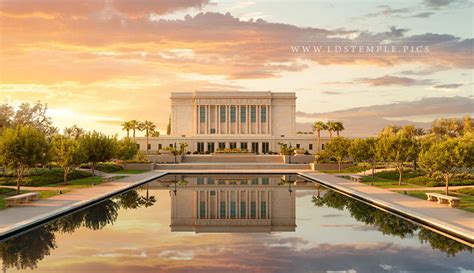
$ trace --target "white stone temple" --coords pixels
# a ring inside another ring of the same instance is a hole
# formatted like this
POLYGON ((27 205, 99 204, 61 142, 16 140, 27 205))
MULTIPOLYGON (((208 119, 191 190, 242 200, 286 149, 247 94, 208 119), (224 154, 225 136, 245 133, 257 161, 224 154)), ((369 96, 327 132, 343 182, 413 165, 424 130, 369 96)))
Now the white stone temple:
MULTIPOLYGON (((306 150, 310 153, 317 153, 317 144, 316 135, 310 134, 296 134, 296 96, 294 92, 272 92, 268 91, 256 92, 214 92, 196 91, 194 92, 175 92, 171 94, 171 134, 149 139, 148 151, 152 152, 181 143, 188 143, 188 151, 204 153, 206 152, 213 153, 216 149, 235 148, 245 149, 257 154, 280 151, 278 143, 285 143, 293 147, 306 150)), ((143 152, 147 150, 145 136, 135 139, 143 152)), ((321 144, 327 143, 327 138, 322 138, 321 144)))

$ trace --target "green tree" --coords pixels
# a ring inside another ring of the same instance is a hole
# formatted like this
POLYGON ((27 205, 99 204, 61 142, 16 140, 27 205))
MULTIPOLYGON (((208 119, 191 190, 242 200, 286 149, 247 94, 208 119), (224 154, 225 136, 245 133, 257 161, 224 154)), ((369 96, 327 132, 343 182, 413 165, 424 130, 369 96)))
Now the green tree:
POLYGON ((325 145, 325 150, 324 150, 329 156, 333 157, 337 160, 338 164, 338 169, 340 172, 341 168, 341 162, 349 156, 349 149, 351 145, 351 141, 349 139, 342 137, 334 137, 329 143, 325 145))
POLYGON ((53 161, 63 168, 64 172, 64 182, 67 182, 68 175, 72 170, 81 164, 84 163, 85 157, 84 151, 81 148, 78 140, 73 138, 69 138, 65 136, 59 135, 55 135, 52 139, 51 145, 52 151, 52 157, 53 161))
POLYGON ((472 167, 474 150, 474 139, 470 136, 463 138, 453 138, 432 144, 429 149, 421 152, 420 157, 420 166, 430 172, 438 171, 442 173, 445 183, 445 192, 447 196, 449 193, 449 183, 453 176, 463 168, 466 167, 472 167))
POLYGON ((380 136, 377 145, 377 156, 387 162, 393 162, 396 166, 399 173, 399 185, 401 185, 403 177, 403 163, 407 161, 412 160, 417 154, 418 148, 418 144, 416 140, 412 137, 406 135, 403 130, 398 130, 396 133, 392 130, 384 130, 380 136))
POLYGON ((376 151, 377 139, 373 137, 362 139, 358 138, 353 140, 349 149, 349 153, 353 160, 358 161, 367 162, 371 164, 372 174, 373 178, 375 173, 375 168, 377 160, 377 153, 376 151))
POLYGON ((95 167, 98 162, 103 162, 107 161, 111 159, 116 155, 117 147, 117 141, 115 137, 109 137, 101 133, 94 131, 87 134, 80 138, 80 145, 83 150, 85 154, 86 162, 90 162, 92 165, 92 175, 95 171, 95 167))
POLYGON ((49 152, 49 145, 43 133, 38 129, 32 126, 18 126, 14 128, 9 128, 5 129, 0 139, 0 161, 8 167, 14 169, 17 177, 17 192, 20 193, 20 186, 28 169, 38 164, 45 164, 48 158, 49 152))
POLYGON ((186 152, 186 150, 189 145, 186 143, 179 143, 179 147, 178 154, 180 155, 184 155, 186 152))
POLYGON ((31 104, 26 102, 21 104, 16 111, 12 107, 7 104, 0 105, 0 128, 13 128, 19 126, 31 126, 39 130, 44 133, 48 137, 58 132, 57 128, 52 125, 52 120, 47 114, 47 105, 42 103, 38 101, 37 103, 31 104))
POLYGON ((441 136, 446 135, 450 137, 454 137, 461 136, 463 133, 464 122, 459 119, 454 118, 450 119, 439 119, 435 120, 432 124, 431 132, 437 135, 441 136))
POLYGON ((85 134, 85 130, 81 128, 76 125, 74 125, 70 127, 66 127, 63 131, 65 136, 74 138, 75 139, 80 139, 78 138, 85 134))
POLYGON ((313 125, 313 131, 317 133, 317 149, 318 153, 320 150, 320 146, 321 146, 320 142, 321 136, 321 131, 327 130, 328 129, 327 124, 321 121, 316 121, 313 125))
POLYGON ((280 154, 283 155, 292 155, 295 149, 296 148, 289 147, 288 144, 279 142, 278 144, 280 147, 280 154))
POLYGON ((125 167, 126 165, 128 160, 129 160, 133 159, 136 155, 139 149, 137 143, 130 138, 126 137, 118 142, 117 157, 117 158, 123 160, 124 162, 125 167))

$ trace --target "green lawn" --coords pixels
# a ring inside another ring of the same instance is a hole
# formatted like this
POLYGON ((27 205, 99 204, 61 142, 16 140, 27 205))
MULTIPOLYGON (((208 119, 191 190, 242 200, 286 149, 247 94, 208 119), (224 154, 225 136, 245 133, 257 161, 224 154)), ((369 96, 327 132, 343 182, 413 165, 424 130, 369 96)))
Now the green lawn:
POLYGON ((93 183, 96 185, 100 184, 104 181, 102 181, 102 177, 98 176, 93 176, 95 177, 90 177, 79 179, 69 181, 65 183, 64 182, 46 185, 44 186, 49 187, 65 187, 73 189, 90 187, 93 183))
MULTIPOLYGON (((47 168, 37 168, 35 169, 30 169, 22 185, 25 186, 41 186, 50 184, 59 183, 63 180, 63 170, 60 168, 52 168, 51 170, 47 168)), ((4 185, 15 186, 17 182, 16 181, 16 177, 12 171, 9 171, 4 173, 0 174, 0 185, 4 185)), ((71 180, 83 178, 92 176, 87 172, 79 171, 75 170, 68 175, 69 179, 71 180)))
MULTIPOLYGON (((5 208, 6 204, 5 200, 4 199, 10 196, 18 195, 16 189, 4 188, 0 188, 0 209, 1 209, 5 208)), ((46 199, 55 196, 59 194, 59 191, 55 190, 50 190, 52 191, 38 191, 39 193, 39 198, 42 199, 46 199)), ((27 191, 22 190, 21 189, 20 194, 31 192, 33 191, 27 191)), ((67 189, 66 191, 62 191, 62 193, 68 192, 67 189)))
POLYGON ((130 169, 132 170, 123 170, 115 172, 113 173, 116 174, 140 174, 148 171, 142 170, 136 170, 130 169))
MULTIPOLYGON (((461 198, 460 204, 458 208, 466 211, 473 212, 474 214, 474 197, 473 192, 472 194, 473 189, 468 189, 464 188, 464 189, 453 190, 448 193, 452 196, 455 196, 459 198, 461 198), (466 192, 471 193, 471 195, 465 194, 466 192)), ((444 194, 444 191, 431 191, 411 190, 406 192, 407 195, 421 199, 426 200, 427 198, 425 194, 427 192, 431 192, 444 194)), ((405 191, 397 191, 398 193, 405 194, 405 191)))
MULTIPOLYGON (((400 185, 398 184, 398 180, 390 180, 382 178, 375 176, 373 179, 371 175, 369 176, 363 176, 362 181, 362 183, 378 187, 390 189, 395 188, 415 188, 420 187, 420 186, 412 184, 403 183, 400 185)), ((342 178, 350 180, 350 176, 339 176, 342 178)))
POLYGON ((356 173, 361 172, 365 170, 370 171, 370 168, 365 166, 361 166, 360 165, 356 166, 352 166, 341 170, 342 171, 336 170, 321 170, 318 172, 327 173, 331 173, 329 174, 336 173, 356 173))

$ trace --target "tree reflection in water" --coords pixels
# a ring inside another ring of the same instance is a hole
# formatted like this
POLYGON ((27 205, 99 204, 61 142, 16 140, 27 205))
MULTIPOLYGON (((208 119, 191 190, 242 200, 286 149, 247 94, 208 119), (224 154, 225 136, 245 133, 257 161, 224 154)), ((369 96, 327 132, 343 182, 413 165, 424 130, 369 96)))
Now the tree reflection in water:
POLYGON ((15 267, 18 269, 33 269, 37 267, 37 263, 49 255, 51 250, 56 248, 55 233, 72 233, 79 228, 83 227, 95 230, 99 230, 115 222, 118 216, 118 211, 120 208, 129 209, 136 209, 142 206, 152 206, 156 200, 153 196, 141 197, 137 190, 132 190, 114 198, 106 200, 88 208, 63 217, 53 221, 40 227, 17 236, 0 243, 0 257, 3 262, 3 269, 15 267))
POLYGON ((449 256, 455 256, 458 252, 467 251, 472 252, 472 248, 466 245, 456 241, 437 233, 396 216, 390 213, 383 211, 344 195, 328 189, 323 196, 313 196, 312 201, 317 207, 325 206, 341 210, 346 209, 355 220, 375 227, 384 234, 396 236, 402 238, 411 237, 418 232, 418 237, 422 243, 429 243, 432 249, 437 249, 445 253, 449 256))

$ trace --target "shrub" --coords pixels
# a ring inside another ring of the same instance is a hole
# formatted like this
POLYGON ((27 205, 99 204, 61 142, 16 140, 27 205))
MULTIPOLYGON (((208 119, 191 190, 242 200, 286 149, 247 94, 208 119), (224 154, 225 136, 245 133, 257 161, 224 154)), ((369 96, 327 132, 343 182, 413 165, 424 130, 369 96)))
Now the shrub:
POLYGON ((474 196, 474 188, 460 188, 462 189, 453 190, 456 192, 472 196, 474 196))
MULTIPOLYGON (((50 170, 46 168, 44 169, 33 169, 30 171, 25 179, 24 186, 41 186, 49 184, 53 184, 63 182, 64 174, 63 170, 58 168, 52 169, 50 170)), ((92 175, 88 172, 81 171, 75 170, 68 174, 68 180, 73 180, 89 177, 92 175)), ((16 185, 16 177, 12 176, 0 176, 0 184, 7 185, 16 185)))
POLYGON ((96 170, 102 171, 103 172, 110 173, 119 171, 123 170, 123 167, 114 163, 98 163, 96 166, 96 170))

